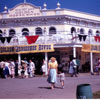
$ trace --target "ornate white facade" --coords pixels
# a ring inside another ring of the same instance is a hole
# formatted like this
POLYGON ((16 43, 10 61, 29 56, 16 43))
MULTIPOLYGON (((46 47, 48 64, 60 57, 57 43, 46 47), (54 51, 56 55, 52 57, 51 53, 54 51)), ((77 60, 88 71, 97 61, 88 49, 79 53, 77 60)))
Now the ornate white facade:
MULTIPOLYGON (((58 6, 57 4, 58 8, 51 10, 46 9, 45 3, 44 5, 44 9, 42 9, 31 4, 27 3, 23 3, 21 4, 20 4, 11 9, 7 9, 7 7, 4 8, 5 11, 0 14, 0 33, 2 33, 6 32, 6 35, 9 36, 17 36, 19 39, 21 36, 21 42, 22 40, 22 36, 27 35, 36 35, 36 34, 40 35, 39 39, 38 39, 37 43, 39 43, 43 42, 44 28, 46 28, 47 42, 58 44, 65 43, 71 43, 71 33, 74 33, 74 35, 77 35, 81 33, 88 35, 90 34, 93 36, 94 36, 98 33, 100 33, 100 17, 95 15, 84 13, 76 11, 65 9, 60 8, 59 4, 58 6)), ((87 42, 89 41, 87 37, 87 42)), ((77 42, 78 44, 78 40, 77 38, 77 42)), ((13 43, 13 38, 12 41, 13 43)), ((25 44, 25 39, 24 42, 25 44)), ((93 40, 92 42, 94 42, 93 40)), ((23 38, 24 40, 24 37, 23 38)))
POLYGON ((33 4, 27 3, 22 3, 17 5, 14 7, 15 8, 9 9, 6 7, 4 7, 4 12, 1 12, 0 15, 0 29, 1 37, 5 35, 7 36, 11 36, 13 37, 10 43, 8 45, 5 41, 4 45, 3 43, 0 43, 1 46, 16 45, 28 45, 27 41, 25 37, 27 35, 31 36, 32 35, 39 35, 39 37, 35 44, 44 44, 46 41, 47 45, 49 43, 53 43, 55 51, 59 52, 59 61, 66 60, 67 60, 68 57, 72 55, 75 57, 76 56, 78 56, 78 59, 81 55, 81 59, 83 59, 82 63, 83 65, 86 61, 86 59, 88 60, 89 56, 86 58, 85 55, 87 54, 82 53, 81 50, 83 44, 95 44, 99 45, 100 43, 99 41, 95 41, 94 36, 100 34, 100 16, 95 15, 81 12, 67 9, 60 8, 60 3, 57 3, 57 8, 55 9, 47 9, 47 5, 45 4, 42 6, 45 8, 41 9, 41 7, 34 6, 33 4), (86 36, 85 42, 84 40, 80 41, 79 37, 77 36, 81 35, 81 34, 86 36))

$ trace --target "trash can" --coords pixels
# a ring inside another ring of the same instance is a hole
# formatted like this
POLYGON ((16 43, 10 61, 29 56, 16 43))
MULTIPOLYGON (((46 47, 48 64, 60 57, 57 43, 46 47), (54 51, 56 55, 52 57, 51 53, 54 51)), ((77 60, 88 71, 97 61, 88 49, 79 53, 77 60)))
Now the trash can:
POLYGON ((81 84, 77 86, 76 94, 76 98, 79 99, 92 99, 92 89, 90 84, 81 84))

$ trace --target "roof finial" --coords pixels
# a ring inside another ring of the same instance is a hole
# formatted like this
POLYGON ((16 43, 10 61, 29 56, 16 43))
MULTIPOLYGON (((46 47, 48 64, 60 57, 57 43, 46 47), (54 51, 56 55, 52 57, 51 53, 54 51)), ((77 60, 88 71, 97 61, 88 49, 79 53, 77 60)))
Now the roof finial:
POLYGON ((6 5, 4 8, 4 13, 7 13, 8 11, 8 7, 6 5))
POLYGON ((47 10, 47 4, 45 2, 43 5, 43 10, 47 10))
POLYGON ((7 10, 8 9, 6 5, 4 8, 4 10, 7 10))
POLYGON ((61 6, 59 2, 57 4, 57 8, 55 9, 60 9, 60 5, 61 6))

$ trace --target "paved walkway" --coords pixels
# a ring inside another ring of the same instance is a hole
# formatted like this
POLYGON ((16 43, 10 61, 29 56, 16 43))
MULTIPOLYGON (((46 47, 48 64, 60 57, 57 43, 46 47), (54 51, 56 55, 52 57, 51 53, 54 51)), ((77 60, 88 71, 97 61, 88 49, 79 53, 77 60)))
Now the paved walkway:
POLYGON ((50 84, 48 84, 46 80, 48 78, 46 77, 37 77, 26 79, 0 79, 0 99, 75 99, 76 97, 76 89, 77 85, 86 83, 91 84, 92 90, 94 92, 100 90, 100 74, 99 76, 97 75, 83 74, 81 74, 77 77, 66 77, 65 81, 65 85, 64 89, 62 89, 60 88, 60 84, 59 79, 57 85, 56 83, 56 88, 53 90, 50 89, 50 84))

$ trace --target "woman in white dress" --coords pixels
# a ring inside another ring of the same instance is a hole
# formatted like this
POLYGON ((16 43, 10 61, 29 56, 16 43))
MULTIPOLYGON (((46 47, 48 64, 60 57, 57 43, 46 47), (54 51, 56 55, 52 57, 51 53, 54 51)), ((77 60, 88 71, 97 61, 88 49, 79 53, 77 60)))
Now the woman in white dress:
POLYGON ((43 63, 42 68, 43 76, 45 76, 46 70, 46 63, 44 59, 43 58, 43 63))

